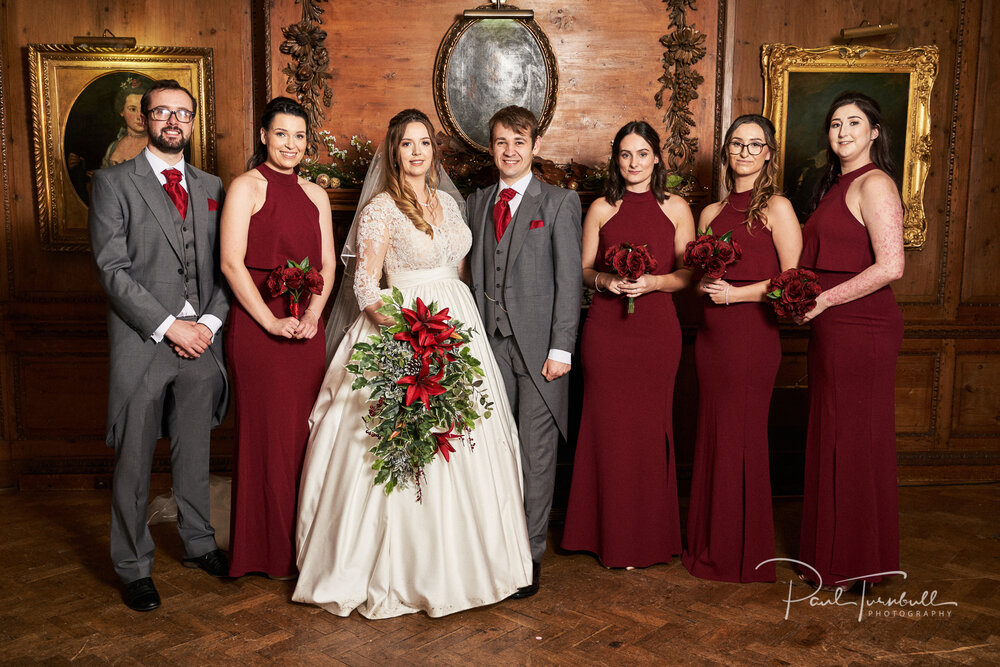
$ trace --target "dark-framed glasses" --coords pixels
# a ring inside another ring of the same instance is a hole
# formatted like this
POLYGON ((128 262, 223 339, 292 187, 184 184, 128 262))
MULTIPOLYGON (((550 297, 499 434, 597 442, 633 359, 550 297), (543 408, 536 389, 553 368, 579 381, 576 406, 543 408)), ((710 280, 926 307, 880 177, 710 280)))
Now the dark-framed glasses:
POLYGON ((193 111, 185 109, 178 109, 174 110, 164 107, 155 107, 148 112, 151 119, 163 122, 168 121, 172 115, 174 116, 179 123, 191 123, 195 115, 193 111))
POLYGON ((728 152, 732 155, 741 155, 745 147, 749 156, 756 156, 760 154, 767 144, 754 141, 745 144, 737 140, 732 140, 727 144, 728 152))

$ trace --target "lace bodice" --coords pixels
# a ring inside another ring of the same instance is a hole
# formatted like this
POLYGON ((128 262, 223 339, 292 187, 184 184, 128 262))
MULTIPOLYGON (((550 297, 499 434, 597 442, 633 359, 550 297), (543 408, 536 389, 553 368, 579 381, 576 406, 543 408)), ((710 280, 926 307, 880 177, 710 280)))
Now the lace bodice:
POLYGON ((411 220, 399 211, 391 197, 383 192, 372 198, 362 211, 357 230, 357 267, 353 290, 361 310, 380 301, 379 286, 383 270, 387 274, 457 265, 471 248, 471 231, 465 223, 455 200, 448 193, 437 191, 443 210, 443 220, 434 230, 434 238, 415 228, 411 220))

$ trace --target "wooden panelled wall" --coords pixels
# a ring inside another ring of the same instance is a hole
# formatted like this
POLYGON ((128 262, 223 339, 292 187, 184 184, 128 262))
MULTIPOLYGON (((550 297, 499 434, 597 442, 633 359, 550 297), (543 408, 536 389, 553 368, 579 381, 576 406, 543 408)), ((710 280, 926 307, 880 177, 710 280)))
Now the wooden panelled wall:
MULTIPOLYGON (((707 55, 696 67, 705 80, 693 108, 700 146, 695 172, 702 184, 711 187, 717 128, 736 115, 761 109, 760 44, 769 41, 816 47, 834 43, 839 28, 868 23, 899 23, 898 36, 869 42, 889 49, 935 43, 941 50, 941 65, 932 98, 934 152, 927 185, 928 243, 922 251, 907 252, 907 274, 894 288, 904 308, 907 331, 898 371, 897 412, 901 474, 903 480, 1000 479, 1000 242, 996 122, 990 124, 988 92, 1000 74, 1000 52, 993 34, 1000 22, 1000 7, 986 0, 863 0, 807 6, 792 0, 699 0, 687 20, 706 36, 707 55)), ((154 12, 143 0, 10 0, 0 5, 4 221, 0 241, 0 487, 70 478, 86 483, 104 479, 111 463, 102 442, 107 362, 103 299, 88 254, 42 252, 36 230, 25 44, 70 42, 75 34, 100 34, 105 27, 147 45, 208 46, 214 48, 219 172, 228 185, 252 149, 252 104, 285 88, 281 27, 299 21, 301 7, 292 0, 243 0, 210 4, 181 0, 154 12), (251 36, 270 36, 265 58, 251 59, 251 36), (252 72, 265 71, 254 90, 252 72)), ((542 157, 593 164, 605 160, 614 131, 627 120, 643 118, 662 129, 662 113, 653 102, 662 71, 660 38, 670 27, 663 0, 519 0, 513 4, 534 9, 559 61, 561 88, 553 122, 543 142, 542 157)), ((331 0, 322 4, 334 101, 323 127, 338 135, 364 134, 378 143, 390 115, 414 105, 433 115, 432 70, 437 46, 457 14, 479 2, 428 0, 331 0)), ((785 356, 776 393, 779 435, 801 448, 805 379, 805 332, 785 331, 785 356)), ((678 442, 681 466, 689 461, 694 404, 692 364, 685 364, 679 378, 678 442)), ((224 465, 230 445, 228 428, 217 436, 215 450, 224 465)))
POLYGON ((195 0, 176 0, 167 4, 135 0, 11 0, 0 3, 0 69, 3 81, 3 178, 4 224, 0 234, 0 313, 2 317, 0 351, 0 487, 17 485, 20 475, 77 474, 84 484, 109 470, 110 454, 103 444, 107 383, 106 301, 98 283, 90 252, 48 252, 40 248, 35 200, 27 55, 28 43, 72 43, 74 35, 100 35, 106 29, 119 36, 134 36, 140 46, 210 46, 214 51, 218 173, 227 183, 242 170, 250 150, 251 118, 251 60, 243 52, 251 40, 250 1, 208 3, 195 0))
MULTIPOLYGON (((869 24, 899 23, 898 35, 869 42, 874 46, 894 48, 933 44, 940 48, 940 65, 931 100, 933 150, 924 201, 928 224, 927 243, 921 251, 907 251, 905 276, 892 287, 904 310, 905 337, 897 369, 896 409, 900 476, 903 480, 997 479, 1000 466, 1000 212, 998 144, 1000 140, 991 93, 1000 75, 1000 3, 983 0, 869 0, 846 3, 823 3, 810 10, 796 0, 729 0, 727 26, 732 27, 732 114, 760 111, 762 87, 759 60, 759 43, 781 42, 804 46, 824 46, 840 28, 869 24)), ((805 377, 804 347, 788 344, 778 386, 792 386, 805 377)))

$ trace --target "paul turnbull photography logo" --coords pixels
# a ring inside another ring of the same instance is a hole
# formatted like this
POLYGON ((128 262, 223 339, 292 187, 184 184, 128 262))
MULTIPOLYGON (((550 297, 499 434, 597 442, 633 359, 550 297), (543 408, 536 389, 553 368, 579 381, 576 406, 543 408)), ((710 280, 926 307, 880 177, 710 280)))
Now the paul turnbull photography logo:
POLYGON ((793 564, 804 575, 807 585, 813 587, 809 594, 801 597, 794 597, 792 579, 788 583, 788 595, 784 600, 786 607, 784 619, 788 621, 792 606, 805 603, 812 607, 856 607, 858 623, 867 618, 930 618, 941 619, 950 618, 954 607, 958 606, 958 602, 937 600, 938 590, 924 590, 917 596, 913 597, 905 591, 890 595, 874 594, 867 579, 896 575, 907 578, 906 571, 891 571, 875 573, 824 583, 821 576, 811 565, 795 559, 775 558, 760 562, 757 568, 772 562, 785 562, 793 564), (853 593, 848 600, 844 598, 848 590, 855 590, 860 594, 856 599, 853 593))

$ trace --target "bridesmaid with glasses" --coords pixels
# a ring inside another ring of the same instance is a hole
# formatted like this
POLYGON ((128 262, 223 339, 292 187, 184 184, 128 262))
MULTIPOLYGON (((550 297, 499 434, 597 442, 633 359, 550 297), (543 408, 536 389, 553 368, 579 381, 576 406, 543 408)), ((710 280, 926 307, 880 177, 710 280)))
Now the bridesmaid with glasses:
POLYGON ((775 555, 768 453, 768 414, 772 390, 782 355, 776 318, 766 296, 768 281, 780 272, 796 266, 802 246, 801 230, 790 202, 779 193, 775 178, 778 153, 773 124, 762 116, 751 114, 738 117, 728 130, 719 156, 726 163, 725 184, 730 194, 720 202, 709 205, 700 216, 699 227, 703 234, 710 229, 717 237, 732 232, 732 240, 741 246, 742 254, 719 280, 705 276, 698 285, 705 306, 696 341, 696 366, 699 385, 698 425, 687 530, 687 547, 682 557, 686 568, 696 577, 731 582, 775 581, 776 574, 774 562, 757 566, 775 555))

